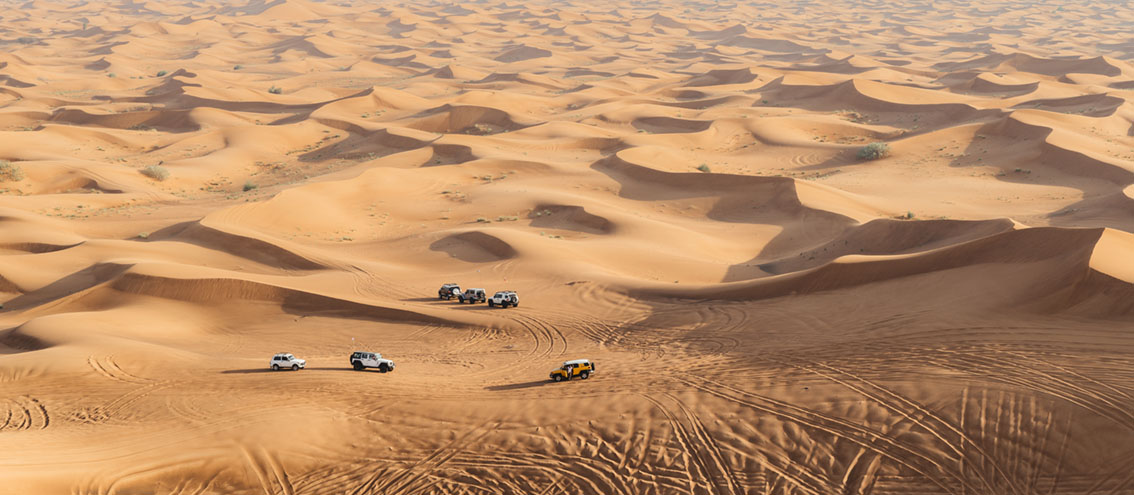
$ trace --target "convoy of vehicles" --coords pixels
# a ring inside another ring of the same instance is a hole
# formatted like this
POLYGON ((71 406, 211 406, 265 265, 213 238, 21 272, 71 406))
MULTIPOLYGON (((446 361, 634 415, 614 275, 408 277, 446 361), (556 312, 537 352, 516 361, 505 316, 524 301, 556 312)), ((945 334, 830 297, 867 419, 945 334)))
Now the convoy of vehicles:
MULTIPOLYGON (((489 306, 499 306, 503 308, 518 306, 519 300, 516 291, 506 290, 496 292, 490 299, 483 288, 471 288, 462 292, 458 284, 447 283, 442 285, 438 292, 439 299, 449 300, 456 297, 460 303, 487 302, 489 306)), ((555 382, 567 381, 576 378, 586 381, 595 371, 595 364, 587 359, 577 359, 564 362, 562 366, 552 371, 548 377, 555 382)), ((392 372, 396 367, 392 360, 383 358, 380 353, 364 351, 355 351, 350 355, 349 362, 353 369, 359 371, 374 367, 383 373, 392 372)), ((290 353, 277 353, 271 359, 270 368, 275 371, 286 369, 298 370, 306 367, 306 360, 299 359, 290 353)))

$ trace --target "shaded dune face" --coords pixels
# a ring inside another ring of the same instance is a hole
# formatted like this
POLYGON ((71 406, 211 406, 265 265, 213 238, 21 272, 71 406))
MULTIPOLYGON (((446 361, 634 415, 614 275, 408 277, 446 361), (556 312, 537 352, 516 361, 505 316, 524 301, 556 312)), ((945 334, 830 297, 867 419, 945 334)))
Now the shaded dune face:
POLYGON ((1134 489, 1134 105, 1134 14, 1120 3, 945 3, 411 2, 275 0, 94 3, 33 0, 0 8, 0 494, 98 493, 355 494, 1130 494, 1134 489), (438 298, 445 283, 519 296, 508 308, 438 298), (548 373, 575 359, 591 359, 595 374, 554 384, 548 373), (381 353, 396 369, 354 371, 347 357, 355 351, 381 353), (306 361, 303 370, 271 371, 268 359, 283 351, 306 361))

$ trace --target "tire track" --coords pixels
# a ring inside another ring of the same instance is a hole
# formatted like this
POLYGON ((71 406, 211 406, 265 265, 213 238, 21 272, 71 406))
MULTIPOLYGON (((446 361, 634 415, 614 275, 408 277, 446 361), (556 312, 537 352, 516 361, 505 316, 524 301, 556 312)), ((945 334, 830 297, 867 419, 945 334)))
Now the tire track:
POLYGON ((171 381, 162 381, 158 382, 150 382, 149 384, 140 386, 121 395, 102 405, 95 408, 95 412, 112 419, 120 412, 130 407, 149 396, 153 393, 173 386, 175 383, 171 381))
POLYGON ((88 357, 88 364, 100 375, 112 380, 124 383, 133 384, 146 384, 152 382, 151 380, 135 376, 122 369, 116 362, 112 356, 105 356, 105 363, 101 362, 96 356, 92 355, 88 357))
POLYGON ((743 490, 729 466, 728 462, 714 440, 695 413, 676 397, 667 393, 666 397, 675 403, 689 423, 692 433, 678 422, 675 426, 683 429, 686 440, 691 444, 700 444, 708 453, 708 462, 705 462, 705 456, 700 456, 702 460, 702 466, 708 468, 712 466, 713 470, 706 469, 710 481, 719 488, 723 485, 728 489, 728 493, 734 494, 742 494, 743 490))
POLYGON ((540 319, 525 315, 515 313, 511 315, 512 319, 530 332, 535 340, 535 348, 529 356, 543 358, 548 358, 554 355, 559 356, 565 354, 568 347, 567 340, 563 333, 552 325, 546 324, 540 319), (563 344, 556 353, 557 341, 563 344))
MULTIPOLYGON (((640 394, 647 400, 654 404, 664 415, 673 427, 679 443, 682 449, 689 453, 691 459, 700 459, 699 455, 691 448, 693 443, 690 435, 670 411, 658 400, 644 394, 640 394)), ((834 493, 827 487, 817 487, 814 485, 824 485, 823 481, 810 476, 813 480, 804 480, 800 477, 790 474, 767 463, 763 463, 764 467, 776 473, 780 478, 789 482, 812 495, 823 495, 827 493, 834 493)), ((707 476, 709 472, 703 460, 697 461, 707 476)), ((801 474, 811 475, 807 472, 801 474)), ((790 461, 785 464, 790 465, 790 461)))
POLYGON ((452 465, 467 468, 494 470, 538 469, 548 473, 548 479, 564 480, 570 478, 585 484, 595 493, 610 494, 617 493, 628 494, 635 492, 624 483, 620 483, 619 459, 610 459, 596 455, 579 457, 582 461, 598 459, 605 462, 599 463, 574 462, 569 466, 586 471, 586 473, 579 473, 567 468, 564 462, 558 458, 543 454, 524 454, 501 452, 489 455, 471 453, 462 455, 459 460, 452 461, 452 465), (599 486, 600 481, 605 487, 599 486))
POLYGON ((1134 430, 1134 412, 1105 397, 1101 397, 1090 391, 1065 380, 1056 378, 1037 369, 1006 361, 993 359, 973 354, 951 351, 953 355, 951 360, 929 358, 927 361, 947 369, 952 369, 968 373, 978 370, 990 379, 1010 384, 1059 398, 1112 421, 1116 424, 1130 430, 1134 430))
POLYGON ((830 416, 792 404, 748 392, 700 377, 695 380, 676 375, 675 379, 697 389, 717 397, 767 413, 811 429, 822 431, 875 452, 921 475, 946 492, 955 493, 955 485, 963 490, 980 493, 979 487, 973 486, 957 473, 948 471, 928 453, 897 441, 881 432, 835 417, 830 416), (938 472, 950 479, 942 479, 934 472, 938 472))
POLYGON ((463 452, 464 446, 482 439, 500 425, 502 421, 498 421, 489 428, 487 422, 475 427, 465 434, 446 445, 434 451, 398 474, 384 479, 375 477, 359 489, 353 490, 352 495, 360 495, 364 493, 376 493, 391 494, 402 493, 427 474, 436 470, 463 452), (378 481, 383 481, 378 486, 374 483, 378 481))
POLYGON ((10 431, 45 430, 51 425, 51 417, 46 407, 36 398, 29 396, 23 396, 8 400, 3 424, 0 424, 0 432, 10 431))
MULTIPOLYGON (((1013 493, 1020 494, 1020 489, 1002 466, 963 431, 951 422, 937 415, 920 404, 902 395, 865 378, 822 363, 810 363, 813 367, 795 363, 790 364, 780 363, 816 374, 843 386, 872 400, 925 430, 939 440, 947 448, 957 454, 958 462, 962 463, 967 451, 964 447, 966 443, 972 446, 980 456, 982 465, 987 461, 1009 486, 1013 493), (947 439, 939 432, 942 428, 958 436, 960 444, 947 439), (860 383, 866 387, 857 386, 849 381, 831 375, 837 374, 860 383), (920 418, 928 418, 937 424, 931 424, 920 418), (866 390, 867 386, 879 392, 873 393, 866 390), (825 373, 815 368, 827 369, 830 373, 825 373)), ((992 491, 993 486, 982 472, 975 472, 982 483, 992 491)))

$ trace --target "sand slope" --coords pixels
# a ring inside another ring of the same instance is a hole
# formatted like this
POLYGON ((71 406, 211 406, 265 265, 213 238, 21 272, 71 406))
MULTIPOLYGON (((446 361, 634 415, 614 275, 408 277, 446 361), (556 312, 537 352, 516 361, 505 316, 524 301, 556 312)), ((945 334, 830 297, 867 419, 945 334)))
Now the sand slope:
POLYGON ((0 12, 0 494, 254 493, 645 494, 1134 494, 1134 46, 1128 37, 1134 14, 1121 3, 617 3, 556 2, 406 3, 287 0, 86 3, 31 0, 0 12), (436 289, 445 282, 520 293, 522 305, 506 309, 436 300, 436 289), (586 382, 548 383, 548 371, 577 357, 594 359, 598 372, 586 382), (354 350, 377 351, 398 363, 392 374, 350 371, 347 356, 354 350), (309 363, 300 373, 267 371, 274 352, 292 352, 309 363), (857 152, 873 141, 889 145, 889 157, 864 162, 857 152))

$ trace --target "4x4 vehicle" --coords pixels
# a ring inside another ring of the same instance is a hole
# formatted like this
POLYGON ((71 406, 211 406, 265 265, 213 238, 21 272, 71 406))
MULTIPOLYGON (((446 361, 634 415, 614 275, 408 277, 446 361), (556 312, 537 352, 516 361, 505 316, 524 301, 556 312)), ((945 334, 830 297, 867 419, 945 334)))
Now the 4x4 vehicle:
POLYGON ((361 351, 357 351, 352 353, 350 358, 350 362, 354 370, 362 370, 366 368, 378 368, 381 373, 390 372, 394 370, 394 361, 382 358, 381 354, 361 351))
POLYGON ((509 306, 518 306, 518 295, 513 291, 498 291, 490 298, 489 298, 487 302, 490 307, 498 305, 505 308, 509 306))
POLYGON ((487 298, 485 290, 481 288, 469 288, 464 292, 457 296, 460 303, 470 302, 469 303, 485 302, 487 298))
POLYGON ((278 353, 270 360, 270 368, 276 371, 289 368, 293 370, 298 370, 305 367, 306 361, 302 359, 297 359, 292 353, 278 353))
POLYGON ((595 364, 586 359, 579 359, 564 362, 562 367, 551 372, 550 377, 551 381, 559 382, 572 379, 574 376, 584 380, 588 379, 591 374, 595 372, 595 364))
POLYGON ((438 292, 439 299, 449 300, 454 297, 459 297, 461 293, 459 285, 455 283, 447 283, 442 285, 438 292))

